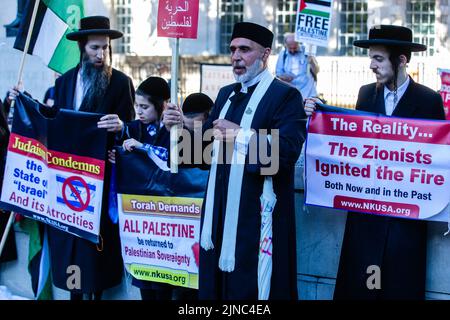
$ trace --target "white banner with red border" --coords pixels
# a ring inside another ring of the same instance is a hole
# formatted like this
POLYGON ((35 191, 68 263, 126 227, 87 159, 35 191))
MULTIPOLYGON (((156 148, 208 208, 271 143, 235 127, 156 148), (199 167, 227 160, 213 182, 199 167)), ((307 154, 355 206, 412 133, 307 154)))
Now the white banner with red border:
POLYGON ((305 203, 309 204, 346 210, 395 217, 448 221, 448 212, 443 213, 450 201, 450 121, 408 119, 375 115, 330 113, 318 111, 313 114, 309 122, 305 161, 305 203))
POLYGON ((106 130, 96 128, 100 114, 82 113, 61 109, 53 119, 46 118, 38 112, 41 107, 38 102, 21 94, 16 100, 12 130, 9 140, 8 149, 1 191, 0 208, 18 213, 93 242, 99 244, 100 217, 102 210, 102 201, 105 170, 106 130))

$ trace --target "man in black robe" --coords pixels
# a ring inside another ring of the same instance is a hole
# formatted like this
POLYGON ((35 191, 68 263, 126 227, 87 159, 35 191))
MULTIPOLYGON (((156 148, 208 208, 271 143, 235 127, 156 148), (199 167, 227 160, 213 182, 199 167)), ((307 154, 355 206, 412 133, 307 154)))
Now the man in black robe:
MULTIPOLYGON (((122 34, 118 31, 110 29, 109 19, 101 16, 93 16, 80 19, 80 30, 68 34, 66 38, 78 42, 81 54, 81 63, 57 79, 55 86, 55 106, 63 108, 107 114, 100 119, 98 128, 104 128, 113 133, 123 130, 123 121, 131 121, 134 117, 134 89, 131 79, 121 72, 111 67, 111 39, 121 38, 122 34)), ((76 265, 80 267, 81 275, 81 288, 71 290, 71 299, 81 299, 84 292, 90 296, 94 293, 94 299, 100 299, 103 290, 121 284, 123 264, 121 254, 118 225, 112 222, 108 213, 108 202, 111 166, 106 162, 100 229, 100 243, 96 245, 88 241, 58 230, 54 228, 49 228, 49 239, 52 261, 52 273, 55 286, 68 290, 66 282, 68 278, 67 268, 71 265, 76 265)), ((114 140, 114 135, 110 134, 108 141, 108 150, 111 150, 114 140)))
MULTIPOLYGON (((225 87, 220 90, 212 112, 202 128, 204 133, 209 129, 213 130, 214 141, 222 151, 223 161, 211 166, 210 176, 202 211, 201 243, 199 273, 199 299, 297 299, 296 237, 294 199, 294 165, 300 153, 305 133, 305 115, 302 107, 303 101, 299 91, 272 76, 267 68, 273 37, 272 32, 257 24, 243 22, 235 24, 230 45, 232 69, 237 83, 225 87), (272 237, 261 243, 261 196, 267 176, 272 178, 273 188, 277 200, 272 215, 272 237), (265 274, 265 284, 258 276, 264 271, 258 268, 263 249, 271 246, 272 272, 265 274), (245 156, 245 165, 230 162, 231 155, 239 157, 238 152, 245 156), (233 174, 243 166, 243 172, 237 180, 233 174), (261 155, 269 155, 270 161, 262 161, 261 155), (245 125, 244 119, 251 114, 253 118, 245 125), (268 142, 268 134, 272 135, 272 143, 268 142), (234 219, 235 225, 226 221, 234 219)), ((164 114, 164 123, 169 130, 171 126, 181 123, 182 113, 174 106, 170 105, 164 114)), ((211 141, 211 134, 203 147, 203 151, 211 141)))

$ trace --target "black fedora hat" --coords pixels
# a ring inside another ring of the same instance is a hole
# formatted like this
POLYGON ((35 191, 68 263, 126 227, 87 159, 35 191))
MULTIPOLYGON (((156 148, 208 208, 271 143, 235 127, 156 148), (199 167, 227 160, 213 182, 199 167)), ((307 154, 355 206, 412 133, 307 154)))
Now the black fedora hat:
POLYGON ((80 19, 80 30, 66 34, 66 38, 70 40, 77 41, 90 35, 105 35, 110 37, 110 39, 115 39, 119 38, 123 36, 122 32, 116 30, 110 29, 110 23, 109 18, 102 16, 91 16, 80 19))
POLYGON ((427 47, 422 44, 412 42, 412 30, 408 28, 400 26, 390 25, 378 25, 371 28, 369 32, 369 40, 357 40, 353 42, 353 45, 358 47, 365 48, 369 48, 369 46, 378 45, 388 46, 393 47, 399 47, 407 49, 412 52, 425 51, 427 47))

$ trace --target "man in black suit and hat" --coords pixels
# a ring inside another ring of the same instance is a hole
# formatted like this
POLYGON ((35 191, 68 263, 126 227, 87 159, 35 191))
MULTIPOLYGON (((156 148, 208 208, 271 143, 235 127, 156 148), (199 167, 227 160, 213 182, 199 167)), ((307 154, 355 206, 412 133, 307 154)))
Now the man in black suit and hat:
MULTIPOLYGON (((131 121, 134 117, 134 88, 131 79, 121 72, 111 67, 112 54, 111 49, 111 39, 116 39, 122 36, 121 32, 111 29, 109 18, 101 16, 93 16, 80 19, 80 30, 66 34, 67 39, 78 42, 80 53, 80 63, 57 79, 55 85, 55 99, 54 106, 41 111, 51 117, 61 108, 84 112, 91 112, 104 114, 98 123, 98 128, 103 128, 112 133, 121 132, 124 127, 124 121, 131 121)), ((72 300, 83 300, 83 294, 87 294, 89 299, 101 299, 102 291, 117 285, 121 283, 123 271, 118 226, 113 224, 108 213, 108 200, 111 168, 107 161, 104 183, 100 229, 100 244, 95 244, 52 227, 48 227, 48 235, 51 257, 53 282, 56 287, 70 291, 72 300), (73 274, 68 271, 70 266, 78 266, 80 271, 80 288, 69 288, 67 279, 73 274)), ((14 100, 18 93, 17 88, 13 88, 9 93, 9 98, 14 100)), ((114 134, 108 137, 108 150, 111 150, 114 142, 114 134)))
MULTIPOLYGON (((131 121, 134 117, 134 88, 131 79, 121 72, 111 67, 112 53, 110 40, 122 37, 122 33, 110 28, 110 22, 107 17, 99 16, 92 16, 80 19, 80 30, 67 34, 67 39, 77 41, 81 55, 81 60, 79 64, 56 80, 55 89, 55 106, 80 111, 92 112, 105 114, 98 123, 98 128, 104 128, 112 133, 119 132, 123 129, 123 121, 131 121)), ((88 294, 88 298, 100 299, 104 290, 120 284, 123 272, 118 225, 113 224, 108 214, 109 181, 111 168, 107 161, 103 192, 100 232, 100 244, 95 244, 51 227, 49 229, 49 239, 52 261, 52 273, 55 286, 67 290, 71 289, 71 299, 83 299, 82 294, 88 294), (81 272, 81 287, 72 289, 67 287, 68 274, 66 269, 71 265, 78 265, 81 272)), ((108 150, 111 150, 114 140, 114 135, 110 134, 108 141, 108 150)))
MULTIPOLYGON (((406 299, 423 300, 425 296, 427 226, 426 221, 412 220, 349 212, 347 219, 335 289, 334 299, 406 299), (368 271, 370 266, 380 267, 381 289, 370 289, 366 282, 372 273, 368 271)), ((354 42, 355 46, 369 49, 370 67, 376 76, 377 82, 361 87, 356 104, 356 110, 373 112, 397 117, 444 120, 445 116, 441 96, 432 90, 415 82, 407 73, 406 68, 412 52, 425 51, 427 46, 412 42, 412 31, 405 27, 389 25, 381 25, 370 28, 368 40, 358 40, 354 42)), ((305 105, 305 112, 310 116, 315 109, 314 99, 308 99, 305 105)))
MULTIPOLYGON (((306 117, 301 107, 303 103, 300 91, 273 77, 267 67, 274 34, 265 27, 250 22, 241 22, 234 25, 230 46, 230 55, 233 73, 237 82, 221 89, 215 102, 214 108, 202 128, 205 141, 203 154, 209 153, 212 141, 209 133, 213 133, 213 155, 207 188, 202 210, 199 268, 199 299, 231 300, 236 299, 297 299, 296 241, 294 195, 294 165, 298 157, 304 140, 306 117), (270 156, 269 161, 262 161, 262 154, 270 156), (266 223, 262 224, 262 217, 267 218, 266 223), (261 212, 263 202, 265 211, 261 212), (264 233, 270 229, 272 233, 264 233)), ((169 105, 164 114, 164 123, 167 129, 182 122, 182 114, 178 108, 169 105)))

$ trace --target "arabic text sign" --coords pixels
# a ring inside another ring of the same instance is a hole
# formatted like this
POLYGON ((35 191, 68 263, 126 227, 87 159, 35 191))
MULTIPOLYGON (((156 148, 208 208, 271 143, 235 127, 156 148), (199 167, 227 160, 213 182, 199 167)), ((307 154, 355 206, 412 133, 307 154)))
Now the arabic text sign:
POLYGON ((441 78, 441 86, 440 93, 443 100, 445 113, 446 115, 446 119, 450 120, 450 70, 448 69, 440 69, 439 71, 441 78))
POLYGON ((158 37, 187 38, 197 38, 199 4, 199 0, 159 0, 158 12, 157 31, 158 37))
POLYGON ((298 0, 298 8, 296 21, 295 36, 297 41, 319 46, 327 47, 328 45, 332 7, 332 0, 298 0))
POLYGON ((306 149, 306 203, 316 205, 366 213, 370 213, 398 217, 447 221, 448 216, 438 215, 450 202, 450 163, 448 159, 450 152, 450 121, 419 120, 367 115, 328 113, 316 112, 310 120, 306 149))

